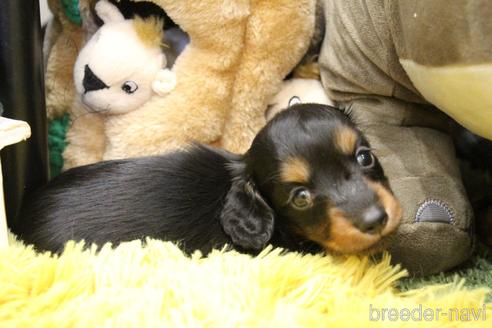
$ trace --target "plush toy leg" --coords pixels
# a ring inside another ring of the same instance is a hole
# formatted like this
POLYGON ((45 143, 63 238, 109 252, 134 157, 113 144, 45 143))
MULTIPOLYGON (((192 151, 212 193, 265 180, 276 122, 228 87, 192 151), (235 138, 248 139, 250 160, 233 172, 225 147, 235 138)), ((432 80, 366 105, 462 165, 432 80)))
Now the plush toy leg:
POLYGON ((492 141, 492 6, 490 0, 435 0, 431 1, 423 0, 394 0, 387 3, 387 14, 399 60, 412 82, 426 100, 438 107, 473 132, 492 141), (433 26, 432 33, 429 33, 429 26, 433 26))
POLYGON ((155 3, 163 7, 167 14, 185 31, 190 34, 190 43, 178 58, 173 68, 177 79, 177 86, 170 94, 163 97, 155 96, 139 109, 124 115, 115 116, 106 122, 106 134, 108 138, 108 145, 104 158, 108 159, 161 153, 186 144, 192 140, 204 143, 212 143, 220 138, 227 112, 230 108, 233 83, 243 50, 246 21, 250 13, 249 0, 223 1, 196 1, 154 0, 155 3))
MULTIPOLYGON (((375 153, 379 158, 395 194, 402 204, 404 214, 401 225, 395 234, 389 249, 395 263, 400 263, 413 274, 424 275, 449 269, 466 260, 471 254, 473 248, 472 225, 472 212, 461 177, 451 138, 445 133, 423 126, 393 125, 389 115, 384 117, 388 120, 369 120, 370 113, 391 111, 398 113, 400 108, 404 117, 405 110, 416 111, 394 100, 380 99, 378 103, 359 101, 351 106, 352 115, 368 138, 375 153)), ((408 112, 407 117, 412 115, 408 112)))
MULTIPOLYGON (((30 128, 28 124, 24 122, 0 117, 0 150, 6 146, 16 143, 26 139, 30 136, 30 128)), ((4 201, 3 180, 2 170, 0 161, 0 248, 8 246, 8 235, 7 220, 4 201)))
POLYGON ((251 13, 246 30, 246 39, 241 64, 234 85, 231 110, 225 125, 222 146, 230 151, 241 153, 247 150, 256 134, 265 124, 265 113, 268 102, 279 90, 283 79, 301 59, 308 47, 314 31, 315 1, 311 0, 294 1, 286 0, 251 0, 251 13))
POLYGON ((414 274, 428 274, 447 270, 461 263, 469 257, 473 249, 472 224, 472 211, 463 186, 450 136, 436 130, 447 122, 444 115, 428 104, 420 95, 400 64, 395 44, 401 41, 392 32, 389 23, 398 21, 399 16, 387 17, 386 5, 397 1, 348 1, 324 0, 327 33, 324 40, 319 60, 323 84, 331 99, 352 112, 355 120, 367 135, 386 172, 395 193, 402 203, 404 211, 402 223, 395 236, 391 251, 394 261, 400 262, 414 274))
POLYGON ((404 107, 397 101, 386 101, 382 98, 378 105, 360 101, 352 107, 354 119, 361 122, 360 127, 365 132, 387 175, 394 193, 401 202, 404 210, 402 223, 393 239, 389 249, 395 263, 400 263, 411 272, 418 275, 430 274, 449 269, 464 261, 471 255, 473 243, 472 230, 472 211, 462 182, 459 168, 451 138, 445 133, 423 126, 393 125, 386 115, 387 122, 379 120, 367 120, 369 114, 377 111, 398 113, 400 106, 402 117, 411 117, 414 111, 419 111, 411 106, 404 107), (405 115, 405 110, 412 111, 405 115))

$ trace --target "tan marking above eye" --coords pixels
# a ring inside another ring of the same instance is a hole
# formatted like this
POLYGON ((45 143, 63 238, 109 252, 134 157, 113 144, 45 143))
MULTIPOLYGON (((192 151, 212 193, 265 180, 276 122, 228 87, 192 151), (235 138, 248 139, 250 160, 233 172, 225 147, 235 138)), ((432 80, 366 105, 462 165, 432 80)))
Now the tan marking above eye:
POLYGON ((343 153, 347 155, 353 155, 355 152, 358 136, 357 132, 353 129, 348 126, 343 126, 337 128, 334 133, 334 138, 335 146, 343 153))
POLYGON ((282 162, 280 169, 280 176, 283 182, 295 182, 304 184, 308 183, 310 175, 311 170, 309 164, 303 158, 297 157, 291 157, 286 160, 282 162))

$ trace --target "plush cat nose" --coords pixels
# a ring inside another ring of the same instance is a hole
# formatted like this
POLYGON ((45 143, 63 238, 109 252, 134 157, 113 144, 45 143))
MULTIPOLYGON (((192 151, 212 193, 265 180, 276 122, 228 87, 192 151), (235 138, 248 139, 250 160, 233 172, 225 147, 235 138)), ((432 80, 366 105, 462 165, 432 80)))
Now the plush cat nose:
POLYGON ((375 205, 370 207, 363 212, 362 216, 356 226, 360 231, 366 233, 370 234, 374 234, 378 233, 383 229, 387 222, 388 218, 386 211, 380 206, 375 205))
POLYGON ((85 65, 84 76, 83 81, 84 93, 90 92, 91 91, 95 91, 107 88, 109 88, 102 80, 98 78, 90 68, 88 65, 85 65))

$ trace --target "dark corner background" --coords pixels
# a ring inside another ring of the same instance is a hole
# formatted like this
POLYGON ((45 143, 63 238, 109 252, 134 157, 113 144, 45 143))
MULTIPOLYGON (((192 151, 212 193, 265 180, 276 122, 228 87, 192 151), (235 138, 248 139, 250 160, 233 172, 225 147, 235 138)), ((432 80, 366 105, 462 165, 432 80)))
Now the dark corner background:
POLYGON ((1 152, 1 156, 4 184, 5 198, 8 222, 10 226, 14 223, 23 195, 48 181, 47 132, 44 89, 42 41, 38 0, 0 0, 0 90, 1 116, 28 122, 32 131, 31 138, 24 142, 4 148, 1 152))

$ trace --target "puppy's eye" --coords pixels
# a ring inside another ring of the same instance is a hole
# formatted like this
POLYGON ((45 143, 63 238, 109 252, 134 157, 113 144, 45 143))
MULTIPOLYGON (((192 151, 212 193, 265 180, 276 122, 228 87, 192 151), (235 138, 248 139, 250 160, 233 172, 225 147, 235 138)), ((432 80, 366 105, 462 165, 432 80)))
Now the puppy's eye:
POLYGON ((358 164, 364 168, 371 168, 374 164, 375 161, 374 156, 370 150, 370 149, 364 147, 360 147, 357 151, 356 153, 356 157, 358 164))
POLYGON ((291 203, 293 207, 299 210, 303 210, 308 208, 312 206, 313 202, 312 195, 310 191, 308 189, 304 188, 298 188, 293 191, 293 197, 292 195, 291 203))
POLYGON ((138 88, 138 86, 135 82, 131 81, 127 81, 122 85, 121 89, 127 93, 130 94, 134 93, 138 88))

